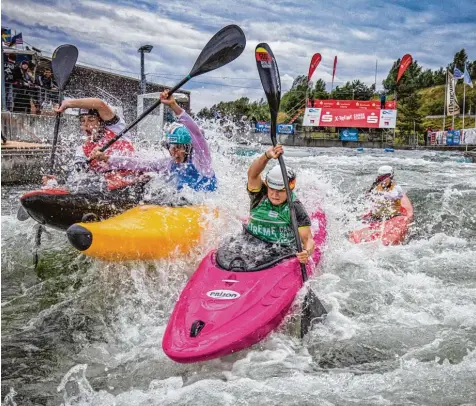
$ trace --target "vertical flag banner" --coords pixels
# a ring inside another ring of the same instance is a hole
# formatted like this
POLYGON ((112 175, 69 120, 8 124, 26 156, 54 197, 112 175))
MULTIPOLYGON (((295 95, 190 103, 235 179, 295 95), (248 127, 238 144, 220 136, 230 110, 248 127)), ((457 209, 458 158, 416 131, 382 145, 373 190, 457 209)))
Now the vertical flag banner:
POLYGON ((468 85, 472 88, 473 88, 473 85, 472 80, 467 69, 467 67, 465 64, 464 77, 464 83, 468 85))
POLYGON ((459 115, 460 111, 459 105, 458 105, 456 97, 455 87, 455 83, 453 75, 449 72, 448 73, 447 98, 447 114, 451 116, 459 115))
POLYGON ((333 67, 332 82, 332 86, 331 90, 333 89, 333 85, 336 71, 337 61, 337 56, 335 56, 334 61, 333 67))
POLYGON ((321 62, 321 54, 319 53, 317 53, 313 55, 310 63, 308 77, 308 81, 310 81, 312 76, 320 62, 321 62))
POLYGON ((463 72, 462 72, 456 67, 454 67, 454 71, 453 72, 454 78, 455 80, 462 79, 464 76, 463 72))
POLYGON ((411 64, 412 62, 412 56, 409 54, 405 54, 402 58, 400 64, 398 72, 397 77, 396 83, 398 83, 400 79, 403 75, 404 73, 411 64))

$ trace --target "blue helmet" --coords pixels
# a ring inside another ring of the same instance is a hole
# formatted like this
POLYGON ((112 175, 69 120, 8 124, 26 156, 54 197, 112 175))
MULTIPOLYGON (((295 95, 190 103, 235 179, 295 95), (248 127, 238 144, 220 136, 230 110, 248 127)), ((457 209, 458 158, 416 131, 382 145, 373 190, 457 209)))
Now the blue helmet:
POLYGON ((189 131, 183 124, 174 123, 167 133, 167 140, 168 144, 192 144, 192 139, 189 131))

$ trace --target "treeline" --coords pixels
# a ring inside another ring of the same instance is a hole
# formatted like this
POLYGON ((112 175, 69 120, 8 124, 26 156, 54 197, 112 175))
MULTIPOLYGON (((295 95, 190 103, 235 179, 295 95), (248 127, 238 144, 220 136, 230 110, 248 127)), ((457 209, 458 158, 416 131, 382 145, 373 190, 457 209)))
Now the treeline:
MULTIPOLYGON (((446 68, 442 67, 437 70, 425 69, 416 61, 411 64, 397 85, 396 80, 400 59, 397 59, 382 84, 388 100, 392 99, 396 93, 399 108, 397 127, 401 133, 422 132, 423 114, 421 110, 422 102, 419 90, 445 84, 446 68)), ((279 121, 287 123, 301 113, 304 107, 306 98, 313 99, 369 100, 379 98, 374 85, 369 86, 359 80, 349 81, 342 86, 338 86, 330 92, 326 90, 326 83, 321 79, 307 83, 307 75, 300 75, 294 80, 290 90, 283 94, 281 102, 279 121)), ((211 119, 220 116, 226 116, 230 119, 241 119, 244 115, 250 120, 264 121, 269 120, 269 112, 266 100, 251 101, 246 96, 235 101, 218 103, 209 108, 204 108, 198 113, 199 117, 211 119)), ((476 79, 476 60, 469 61, 466 51, 463 49, 455 54, 453 61, 448 67, 449 71, 453 72, 455 66, 463 72, 466 64, 472 79, 476 79)), ((434 100, 425 100, 426 105, 424 113, 428 115, 442 114, 444 100, 439 97, 434 100)), ((473 93, 466 97, 466 103, 476 105, 476 95, 473 93)), ((295 121, 300 121, 302 117, 295 121)))

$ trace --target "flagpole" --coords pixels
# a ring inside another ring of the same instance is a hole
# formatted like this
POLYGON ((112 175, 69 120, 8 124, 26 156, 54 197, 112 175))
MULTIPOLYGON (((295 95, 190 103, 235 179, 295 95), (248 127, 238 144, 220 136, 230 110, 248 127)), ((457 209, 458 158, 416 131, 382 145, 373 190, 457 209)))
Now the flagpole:
POLYGON ((447 91, 448 73, 448 68, 447 66, 446 73, 445 81, 444 100, 444 105, 443 124, 443 129, 441 130, 445 131, 446 120, 446 116, 447 98, 447 91))
MULTIPOLYGON (((453 84, 455 99, 456 97, 456 87, 457 83, 454 79, 454 76, 453 78, 453 84)), ((452 115, 452 130, 454 130, 455 116, 454 112, 452 115)), ((456 102, 457 104, 457 100, 456 98, 456 102)))

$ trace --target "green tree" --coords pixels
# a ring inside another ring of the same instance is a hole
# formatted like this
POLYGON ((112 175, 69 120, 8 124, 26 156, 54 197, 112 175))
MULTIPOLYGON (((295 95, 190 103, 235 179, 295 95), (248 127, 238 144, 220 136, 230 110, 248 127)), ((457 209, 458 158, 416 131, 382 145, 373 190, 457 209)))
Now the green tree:
POLYGON ((311 98, 320 100, 329 98, 329 94, 326 89, 326 84, 324 80, 320 79, 318 79, 315 84, 310 96, 311 98))
POLYGON ((397 117, 397 126, 400 132, 407 136, 408 135, 413 133, 415 131, 419 135, 423 130, 423 117, 419 111, 421 106, 421 102, 420 97, 418 93, 414 92, 403 101, 399 106, 397 117))
POLYGON ((347 82, 344 86, 337 86, 332 92, 330 96, 332 99, 347 100, 370 100, 374 94, 375 86, 373 85, 369 87, 359 80, 355 80, 351 82, 347 82))
POLYGON ((290 90, 284 94, 281 100, 281 110, 285 112, 289 116, 294 115, 298 110, 304 106, 306 98, 306 95, 310 89, 309 88, 309 84, 306 75, 300 75, 295 78, 292 86, 290 90))
POLYGON ((466 52, 465 49, 462 49, 454 55, 453 63, 450 66, 450 71, 453 72, 455 66, 456 67, 463 72, 464 70, 465 65, 468 61, 468 57, 466 52))

